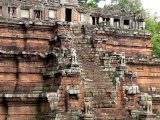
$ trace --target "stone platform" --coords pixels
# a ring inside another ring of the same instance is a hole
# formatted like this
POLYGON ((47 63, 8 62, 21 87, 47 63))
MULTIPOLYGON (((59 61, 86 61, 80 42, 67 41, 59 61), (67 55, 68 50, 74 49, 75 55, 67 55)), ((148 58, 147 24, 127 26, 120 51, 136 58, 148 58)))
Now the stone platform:
POLYGON ((156 118, 156 114, 153 114, 141 113, 139 117, 140 120, 158 120, 156 118))

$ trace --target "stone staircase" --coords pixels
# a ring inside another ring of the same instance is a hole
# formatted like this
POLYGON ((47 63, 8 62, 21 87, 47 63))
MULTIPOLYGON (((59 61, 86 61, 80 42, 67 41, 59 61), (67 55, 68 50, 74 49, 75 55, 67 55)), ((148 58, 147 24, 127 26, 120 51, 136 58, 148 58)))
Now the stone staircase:
POLYGON ((74 44, 77 51, 77 54, 78 60, 81 65, 82 73, 81 71, 81 76, 84 81, 85 96, 85 100, 90 100, 88 101, 92 104, 92 108, 94 115, 91 117, 94 118, 98 116, 102 116, 106 119, 106 117, 104 117, 105 113, 104 114, 102 112, 103 110, 104 110, 106 112, 104 109, 112 108, 113 108, 116 106, 115 101, 115 87, 113 84, 112 80, 104 69, 102 68, 101 63, 99 57, 99 53, 98 55, 96 49, 91 47, 91 42, 90 44, 89 40, 86 39, 85 40, 83 35, 78 35, 80 36, 76 36, 74 44), (101 112, 98 112, 97 110, 100 110, 101 112))

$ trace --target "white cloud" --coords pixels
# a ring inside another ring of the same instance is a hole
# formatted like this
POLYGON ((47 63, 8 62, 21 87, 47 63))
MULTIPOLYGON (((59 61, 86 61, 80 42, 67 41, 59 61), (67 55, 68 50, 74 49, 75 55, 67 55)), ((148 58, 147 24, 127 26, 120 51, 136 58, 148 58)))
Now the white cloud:
POLYGON ((160 6, 160 0, 141 0, 144 8, 147 9, 152 13, 158 13, 156 14, 160 15, 160 9, 159 4, 160 6))

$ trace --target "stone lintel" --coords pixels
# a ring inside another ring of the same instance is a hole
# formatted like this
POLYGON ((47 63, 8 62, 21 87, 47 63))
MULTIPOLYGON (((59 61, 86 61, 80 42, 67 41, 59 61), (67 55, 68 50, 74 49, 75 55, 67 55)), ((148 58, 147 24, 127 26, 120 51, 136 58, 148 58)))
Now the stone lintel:
POLYGON ((17 93, 13 94, 9 93, 11 94, 0 94, 0 104, 4 102, 5 101, 7 102, 8 106, 15 106, 23 104, 31 105, 34 104, 39 104, 41 99, 43 99, 44 102, 44 100, 47 101, 46 95, 44 94, 15 94, 17 93))

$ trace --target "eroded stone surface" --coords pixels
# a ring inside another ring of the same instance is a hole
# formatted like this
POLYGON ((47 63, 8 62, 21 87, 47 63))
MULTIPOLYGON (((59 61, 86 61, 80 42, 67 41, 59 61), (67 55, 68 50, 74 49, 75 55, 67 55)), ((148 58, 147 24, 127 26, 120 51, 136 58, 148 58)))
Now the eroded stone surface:
POLYGON ((152 46, 150 38, 150 34, 145 31, 145 24, 144 19, 140 12, 134 13, 130 13, 129 11, 117 10, 106 11, 99 8, 89 8, 82 6, 78 6, 77 0, 68 1, 48 0, 50 1, 43 0, 39 1, 33 0, 24 1, 12 0, 14 1, 0 0, 0 11, 1 16, 0 21, 0 83, 0 119, 22 120, 41 119, 71 120, 80 119, 91 120, 96 119, 100 120, 115 119, 155 119, 160 110, 159 79, 160 63, 160 59, 152 56, 152 46), (150 96, 151 99, 145 96, 150 96))

